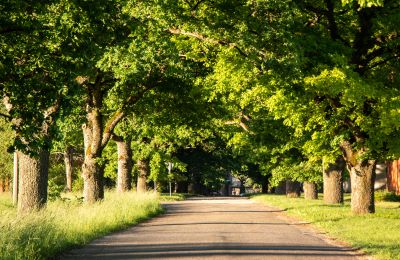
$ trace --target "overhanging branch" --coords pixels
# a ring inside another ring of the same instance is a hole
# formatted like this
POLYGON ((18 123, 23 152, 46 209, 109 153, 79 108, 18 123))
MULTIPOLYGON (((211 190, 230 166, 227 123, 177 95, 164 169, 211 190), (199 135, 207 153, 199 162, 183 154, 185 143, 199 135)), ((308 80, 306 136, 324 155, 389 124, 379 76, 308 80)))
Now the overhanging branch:
POLYGON ((129 106, 133 106, 136 103, 143 97, 145 93, 154 88, 155 88, 156 84, 152 85, 148 85, 141 91, 137 94, 133 96, 129 96, 125 101, 120 109, 114 113, 112 117, 107 121, 106 126, 104 130, 103 136, 101 144, 101 147, 105 147, 112 136, 114 130, 117 125, 126 115, 126 110, 127 110, 129 106))

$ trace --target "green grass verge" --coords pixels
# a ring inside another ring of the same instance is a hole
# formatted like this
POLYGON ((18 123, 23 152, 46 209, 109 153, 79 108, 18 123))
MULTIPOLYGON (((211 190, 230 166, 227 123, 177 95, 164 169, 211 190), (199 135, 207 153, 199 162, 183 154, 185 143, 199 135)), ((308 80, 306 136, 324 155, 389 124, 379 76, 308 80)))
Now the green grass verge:
POLYGON ((189 194, 183 193, 172 193, 171 197, 169 194, 170 193, 161 193, 160 196, 160 200, 163 201, 180 201, 185 200, 188 195, 189 194))
POLYGON ((81 246, 88 243, 94 239, 101 237, 111 232, 126 228, 162 212, 159 195, 152 193, 140 195, 133 192, 120 195, 114 192, 107 192, 105 201, 89 205, 82 204, 79 200, 61 200, 49 202, 46 208, 38 212, 27 214, 23 216, 17 216, 15 208, 11 206, 10 196, 0 195, 0 259, 46 259, 59 254, 69 249, 81 246))
POLYGON ((285 196, 279 195, 257 195, 252 197, 254 200, 286 210, 287 214, 309 222, 332 237, 348 243, 355 247, 359 247, 368 254, 372 255, 378 259, 400 259, 400 202, 394 202, 380 201, 376 203, 376 213, 362 216, 353 215, 350 210, 349 197, 346 197, 344 205, 325 205, 321 199, 317 200, 306 200, 303 198, 290 199, 285 196))

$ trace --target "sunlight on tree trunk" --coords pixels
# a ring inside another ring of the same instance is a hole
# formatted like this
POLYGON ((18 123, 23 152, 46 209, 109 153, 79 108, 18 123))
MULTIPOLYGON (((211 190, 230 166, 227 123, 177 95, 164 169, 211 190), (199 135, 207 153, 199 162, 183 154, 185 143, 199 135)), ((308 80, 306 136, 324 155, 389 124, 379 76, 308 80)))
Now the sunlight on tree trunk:
POLYGON ((376 160, 370 160, 366 162, 361 162, 355 166, 351 168, 350 172, 351 180, 351 187, 352 191, 351 196, 351 208, 353 213, 358 214, 373 213, 375 212, 374 193, 375 174, 376 160))
POLYGON ((125 192, 131 190, 132 186, 131 187, 132 177, 132 151, 130 146, 131 144, 131 140, 129 139, 123 140, 122 138, 117 140, 113 139, 117 143, 118 161, 117 184, 117 191, 120 192, 125 192))
POLYGON ((343 172, 345 168, 345 162, 341 156, 337 158, 335 163, 329 165, 323 169, 323 194, 324 192, 323 198, 325 203, 330 204, 334 204, 343 203, 343 172))
POLYGON ((49 151, 41 150, 38 157, 32 157, 28 155, 18 151, 19 166, 20 172, 19 181, 18 204, 18 212, 27 212, 39 209, 44 206, 47 200, 47 183, 48 179, 49 157, 49 151))
POLYGON ((304 194, 304 198, 306 199, 310 199, 315 200, 313 199, 318 199, 318 192, 316 183, 310 182, 304 182, 303 186, 304 194))
POLYGON ((138 170, 137 190, 137 192, 142 193, 146 192, 147 190, 147 178, 149 174, 149 168, 148 161, 143 159, 139 159, 137 162, 138 170))
POLYGON ((69 146, 64 152, 64 162, 65 166, 66 182, 66 189, 64 189, 68 192, 71 192, 72 190, 72 183, 73 165, 73 156, 72 151, 73 151, 69 146))

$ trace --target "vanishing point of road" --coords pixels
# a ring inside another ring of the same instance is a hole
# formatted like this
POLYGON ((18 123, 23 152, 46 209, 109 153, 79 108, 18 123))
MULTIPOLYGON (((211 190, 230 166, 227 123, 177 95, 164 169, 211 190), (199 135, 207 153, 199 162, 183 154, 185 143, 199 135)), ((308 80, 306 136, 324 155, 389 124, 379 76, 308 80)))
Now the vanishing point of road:
POLYGON ((71 251, 64 255, 61 259, 247 259, 338 259, 353 260, 358 259, 356 252, 351 248, 335 245, 331 243, 301 222, 290 220, 282 215, 280 211, 244 198, 218 198, 200 197, 178 202, 165 203, 166 213, 160 216, 121 232, 115 233, 96 240, 85 247, 71 251))

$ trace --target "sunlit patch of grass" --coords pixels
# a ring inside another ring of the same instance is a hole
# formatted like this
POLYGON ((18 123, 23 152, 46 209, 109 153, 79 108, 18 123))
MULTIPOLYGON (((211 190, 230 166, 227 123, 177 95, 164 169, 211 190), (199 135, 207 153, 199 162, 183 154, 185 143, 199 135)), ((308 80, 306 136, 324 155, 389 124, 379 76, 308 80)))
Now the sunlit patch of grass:
POLYGON ((3 192, 5 193, 0 193, 0 213, 4 210, 11 209, 13 208, 12 199, 12 194, 9 192, 3 192))
POLYGON ((318 228, 326 232, 331 236, 338 239, 349 243, 353 246, 362 248, 363 251, 374 256, 378 259, 400 259, 400 202, 377 201, 376 205, 376 213, 365 215, 352 215, 349 202, 346 201, 344 205, 325 205, 321 199, 317 200, 304 200, 303 198, 291 199, 281 195, 260 195, 252 197, 254 200, 284 209, 288 215, 294 216, 311 223, 318 228))
MULTIPOLYGON (((66 250, 86 244, 95 239, 113 231, 124 229, 159 213, 163 211, 159 203, 159 195, 152 193, 139 195, 133 192, 119 194, 112 192, 108 192, 104 201, 90 205, 83 204, 80 199, 60 200, 50 202, 46 208, 38 212, 17 216, 15 208, 11 207, 0 209, 0 259, 45 259, 56 255, 66 250)), ((4 204, 1 199, 0 204, 4 204)))
POLYGON ((160 196, 160 200, 163 201, 181 201, 185 199, 188 195, 189 194, 181 193, 173 193, 172 192, 171 197, 169 193, 161 193, 160 196))

